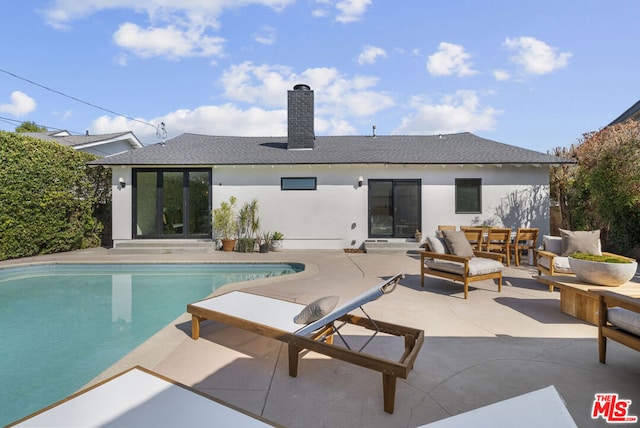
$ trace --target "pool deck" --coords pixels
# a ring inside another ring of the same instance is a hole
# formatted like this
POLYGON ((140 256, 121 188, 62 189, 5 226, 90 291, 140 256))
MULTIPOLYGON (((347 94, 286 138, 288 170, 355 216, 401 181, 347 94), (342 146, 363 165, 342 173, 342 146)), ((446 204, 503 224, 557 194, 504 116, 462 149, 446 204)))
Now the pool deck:
POLYGON ((640 353, 609 340, 606 365, 598 363, 597 328, 560 312, 559 295, 533 279, 535 269, 528 265, 506 268, 502 293, 491 280, 473 283, 467 300, 463 300, 462 285, 428 276, 424 289, 420 287, 419 255, 405 253, 369 254, 334 251, 289 251, 245 254, 216 252, 212 254, 116 255, 99 248, 68 253, 1 262, 0 266, 22 263, 58 262, 301 262, 308 267, 303 273, 228 286, 219 291, 235 288, 249 288, 252 292, 305 303, 328 294, 350 298, 378 283, 381 278, 401 272, 406 275, 395 292, 365 306, 372 318, 423 329, 426 341, 407 380, 398 379, 394 415, 384 413, 382 406, 382 382, 379 373, 310 352, 301 359, 298 377, 289 377, 286 346, 281 342, 211 322, 203 322, 199 341, 191 340, 190 316, 186 313, 97 378, 93 383, 136 365, 140 365, 282 425, 290 427, 358 426, 379 427, 415 427, 552 385, 558 390, 578 427, 610 426, 602 419, 592 420, 591 411, 595 393, 617 393, 620 399, 632 399, 628 414, 640 417, 640 353))

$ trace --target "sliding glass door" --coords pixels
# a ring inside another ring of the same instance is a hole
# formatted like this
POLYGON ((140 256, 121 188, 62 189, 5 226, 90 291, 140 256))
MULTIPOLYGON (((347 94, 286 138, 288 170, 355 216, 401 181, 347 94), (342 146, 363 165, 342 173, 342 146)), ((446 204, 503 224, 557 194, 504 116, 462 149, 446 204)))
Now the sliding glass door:
POLYGON ((134 238, 202 238, 209 237, 211 229, 210 223, 211 201, 210 195, 211 183, 211 175, 210 170, 202 169, 138 169, 133 171, 134 201, 133 206, 134 238))
POLYGON ((368 181, 369 193, 369 236, 373 238, 405 238, 414 237, 415 231, 421 229, 421 180, 408 180, 377 179, 368 181))

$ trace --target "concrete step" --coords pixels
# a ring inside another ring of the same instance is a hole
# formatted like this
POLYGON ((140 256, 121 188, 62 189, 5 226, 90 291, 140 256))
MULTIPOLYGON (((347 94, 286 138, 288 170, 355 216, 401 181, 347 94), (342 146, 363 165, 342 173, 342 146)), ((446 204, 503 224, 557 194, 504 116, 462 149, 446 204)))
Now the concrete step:
POLYGON ((212 240, 164 239, 152 239, 147 240, 136 240, 114 241, 113 246, 108 253, 121 254, 161 254, 208 253, 213 253, 215 244, 212 240))
POLYGON ((416 253, 421 250, 420 244, 414 240, 402 239, 370 239, 364 241, 364 248, 367 253, 386 253, 395 252, 416 253))

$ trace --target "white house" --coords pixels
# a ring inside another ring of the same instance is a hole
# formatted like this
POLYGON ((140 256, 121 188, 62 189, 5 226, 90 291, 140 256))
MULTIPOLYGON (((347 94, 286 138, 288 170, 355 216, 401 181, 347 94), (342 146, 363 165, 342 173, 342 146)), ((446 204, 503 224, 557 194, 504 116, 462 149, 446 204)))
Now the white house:
POLYGON ((257 198, 261 228, 284 233, 286 249, 329 249, 358 248, 368 241, 411 241, 417 229, 427 235, 435 232, 438 224, 468 225, 488 224, 512 227, 538 227, 543 234, 549 231, 549 167, 572 161, 485 139, 469 133, 427 136, 314 136, 313 92, 307 85, 297 85, 288 94, 288 135, 284 137, 237 137, 184 134, 160 144, 96 160, 91 164, 109 166, 113 171, 113 232, 114 248, 120 243, 138 239, 211 239, 210 210, 234 195, 240 204, 257 198))

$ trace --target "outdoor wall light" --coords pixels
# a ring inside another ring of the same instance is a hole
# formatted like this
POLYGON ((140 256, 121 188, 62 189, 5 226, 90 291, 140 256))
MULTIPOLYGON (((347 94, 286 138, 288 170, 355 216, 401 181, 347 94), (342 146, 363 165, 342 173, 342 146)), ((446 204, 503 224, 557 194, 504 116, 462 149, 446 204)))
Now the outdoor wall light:
POLYGON ((358 179, 358 187, 362 187, 364 180, 362 176, 361 175, 358 179))
POLYGON ((124 177, 119 177, 118 182, 121 189, 122 187, 122 189, 126 187, 126 183, 124 177))

